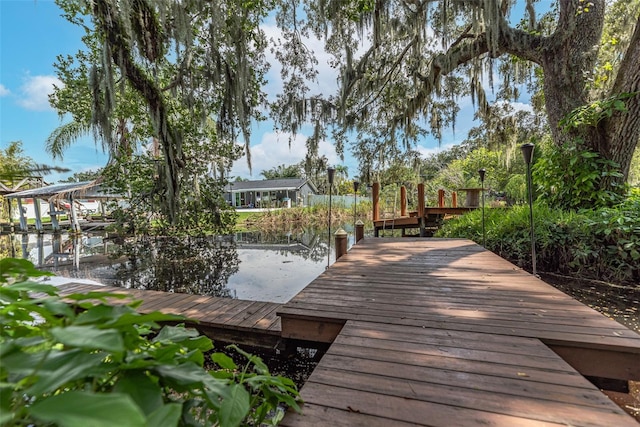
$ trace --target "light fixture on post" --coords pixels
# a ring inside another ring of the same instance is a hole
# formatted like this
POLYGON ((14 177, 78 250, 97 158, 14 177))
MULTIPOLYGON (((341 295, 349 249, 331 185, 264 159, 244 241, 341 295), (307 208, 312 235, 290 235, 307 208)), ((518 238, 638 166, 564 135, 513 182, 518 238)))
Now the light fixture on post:
POLYGON ((521 146, 521 149, 527 169, 527 188, 528 194, 529 214, 530 230, 531 246, 532 268, 532 274, 537 276, 536 262, 535 239, 533 209, 532 180, 531 166, 533 157, 533 153, 535 145, 531 143, 526 143, 521 146))
POLYGON ((486 169, 482 168, 478 170, 480 178, 481 184, 481 197, 482 219, 482 229, 483 247, 487 248, 486 247, 486 243, 485 220, 485 193, 484 184, 486 172, 486 169))
POLYGON ((332 187, 334 180, 335 168, 331 167, 328 167, 327 172, 328 179, 329 185, 329 198, 328 233, 328 253, 327 268, 329 267, 330 263, 331 235, 331 222, 332 216, 331 218, 332 200, 332 187))
POLYGON ((355 223, 357 219, 357 194, 359 189, 360 183, 357 179, 354 179, 353 183, 354 193, 354 231, 355 229, 355 223))

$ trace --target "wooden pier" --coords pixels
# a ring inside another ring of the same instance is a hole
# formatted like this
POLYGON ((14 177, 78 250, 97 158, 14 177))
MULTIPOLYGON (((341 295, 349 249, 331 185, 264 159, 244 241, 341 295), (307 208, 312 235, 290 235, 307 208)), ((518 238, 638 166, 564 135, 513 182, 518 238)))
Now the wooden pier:
POLYGON ((401 230, 402 236, 406 236, 406 230, 415 230, 419 232, 415 236, 426 237, 432 237, 436 231, 440 229, 446 217, 461 215, 479 207, 477 200, 481 189, 461 189, 468 192, 465 206, 457 207, 457 196, 455 192, 452 193, 452 206, 445 206, 444 197, 444 190, 438 190, 438 207, 426 207, 424 184, 420 183, 417 187, 417 211, 407 212, 407 192, 405 186, 400 187, 400 212, 398 216, 394 211, 392 218, 380 214, 380 183, 373 183, 372 190, 373 209, 372 214, 375 237, 379 237, 382 230, 401 230))
MULTIPOLYGON (((288 412, 282 426, 437 426, 514 425, 637 426, 637 422, 584 377, 589 376, 625 381, 640 381, 640 335, 593 310, 469 240, 400 238, 392 239, 364 239, 285 305, 202 296, 102 287, 105 291, 126 293, 144 301, 140 310, 176 313, 194 320, 198 329, 214 339, 226 341, 252 340, 273 345, 282 339, 323 343, 331 346, 301 390, 303 414, 288 412)), ((96 286, 71 284, 63 286, 63 293, 96 291, 96 286)))
POLYGON ((73 293, 101 292, 120 293, 132 297, 128 300, 142 300, 139 310, 144 313, 155 311, 160 311, 164 313, 181 315, 188 319, 186 323, 197 328, 200 332, 215 340, 265 347, 275 347, 281 340, 281 329, 280 318, 275 314, 281 304, 266 302, 251 301, 210 296, 195 295, 147 290, 139 290, 86 284, 72 283, 60 286, 61 295, 73 293))
POLYGON ((331 346, 302 389, 301 395, 305 401, 302 414, 289 413, 283 422, 285 426, 332 426, 479 425, 571 425, 630 426, 638 424, 587 380, 582 375, 640 381, 640 335, 603 316, 471 241, 454 239, 405 239, 364 239, 279 310, 284 338, 330 342, 331 346))

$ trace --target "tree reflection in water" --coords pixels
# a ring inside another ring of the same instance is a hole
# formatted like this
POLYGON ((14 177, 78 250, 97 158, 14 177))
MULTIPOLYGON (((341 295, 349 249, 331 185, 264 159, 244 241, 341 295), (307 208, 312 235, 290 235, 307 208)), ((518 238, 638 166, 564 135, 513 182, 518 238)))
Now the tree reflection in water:
POLYGON ((59 276, 58 283, 65 283, 77 279, 89 279, 106 285, 137 289, 239 298, 259 301, 286 302, 311 281, 324 271, 329 250, 327 230, 292 228, 287 231, 272 230, 237 233, 233 236, 189 237, 156 237, 144 236, 137 239, 116 237, 105 238, 104 234, 85 233, 81 235, 56 234, 50 235, 18 235, 0 236, 0 257, 15 256, 27 258, 39 267, 53 272, 59 276))
POLYGON ((126 261, 113 264, 109 284, 120 287, 215 296, 279 302, 289 299, 323 270, 317 271, 317 265, 326 259, 328 248, 325 240, 317 230, 301 230, 288 232, 266 232, 262 231, 237 233, 233 236, 201 237, 144 237, 137 240, 124 241, 118 253, 125 256, 126 261), (248 263, 240 269, 240 259, 248 263), (275 258, 268 254, 279 254, 275 258))
POLYGON ((212 237, 144 237, 132 242, 125 243, 122 248, 122 253, 128 255, 128 261, 117 266, 113 285, 126 288, 156 290, 160 291, 226 297, 233 297, 227 286, 228 278, 238 271, 239 261, 234 240, 230 238, 212 237))

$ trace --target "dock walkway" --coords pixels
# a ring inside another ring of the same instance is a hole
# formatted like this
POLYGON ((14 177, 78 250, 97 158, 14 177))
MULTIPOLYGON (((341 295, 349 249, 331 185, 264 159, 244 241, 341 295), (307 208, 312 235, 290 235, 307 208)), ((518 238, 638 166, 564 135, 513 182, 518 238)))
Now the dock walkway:
POLYGON ((302 389, 303 414, 288 413, 283 422, 284 426, 473 425, 571 425, 630 426, 638 424, 588 381, 582 375, 628 380, 640 380, 640 335, 596 312, 471 241, 455 239, 364 239, 277 312, 282 317, 282 337, 287 338, 333 343, 302 389))
POLYGON ((149 290, 140 290, 115 287, 75 283, 60 285, 61 295, 73 293, 104 292, 123 293, 135 300, 143 300, 138 310, 144 313, 155 311, 183 316, 201 332, 213 339, 243 344, 274 347, 281 339, 281 327, 280 318, 275 314, 282 304, 275 303, 252 301, 217 297, 165 292, 149 290))

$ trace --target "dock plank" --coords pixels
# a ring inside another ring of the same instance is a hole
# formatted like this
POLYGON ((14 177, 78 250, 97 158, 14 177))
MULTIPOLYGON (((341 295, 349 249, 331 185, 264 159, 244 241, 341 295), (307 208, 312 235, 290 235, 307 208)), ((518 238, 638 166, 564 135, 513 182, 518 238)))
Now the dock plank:
MULTIPOLYGON (((281 323, 276 313, 281 305, 276 303, 251 301, 202 295, 197 295, 147 290, 131 289, 87 284, 69 283, 60 286, 61 295, 67 295, 71 293, 80 293, 95 292, 124 294, 130 298, 123 300, 113 300, 112 303, 123 303, 135 300, 143 300, 142 304, 138 308, 139 312, 147 313, 153 311, 158 311, 169 314, 183 315, 188 323, 205 330, 209 336, 215 339, 218 335, 222 335, 225 341, 236 335, 239 343, 244 341, 252 346, 262 341, 257 336, 271 336, 274 343, 279 339, 281 323), (254 334, 248 337, 247 332, 254 334)), ((273 342, 265 339, 266 344, 273 342)))
MULTIPOLYGON (((564 425, 599 426, 606 425, 633 426, 636 422, 610 401, 601 392, 539 341, 534 339, 510 337, 519 346, 546 355, 546 361, 555 360, 546 366, 535 359, 498 351, 486 353, 479 359, 476 354, 467 352, 441 352, 440 341, 431 342, 423 337, 421 343, 408 349, 406 345, 399 348, 398 341, 381 336, 373 339, 367 337, 377 334, 377 324, 349 321, 312 374, 302 390, 302 398, 314 407, 321 407, 388 419, 390 426, 396 422, 446 426, 453 425, 564 425), (364 341, 352 340, 350 336, 361 337, 364 341)), ((313 414, 319 412, 317 408, 308 412, 306 403, 303 407, 303 416, 291 413, 285 419, 285 426, 311 426, 320 421, 313 414)), ((395 326, 398 331, 420 336, 420 331, 395 326)), ((479 334, 473 342, 481 344, 484 334, 479 334)))

